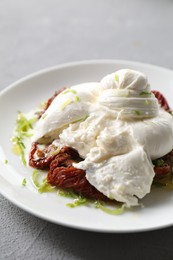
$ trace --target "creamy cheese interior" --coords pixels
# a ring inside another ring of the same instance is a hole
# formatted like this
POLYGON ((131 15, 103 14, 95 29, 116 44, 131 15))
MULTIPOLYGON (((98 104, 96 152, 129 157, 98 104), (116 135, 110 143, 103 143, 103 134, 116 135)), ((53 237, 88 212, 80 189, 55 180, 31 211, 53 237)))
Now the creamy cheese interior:
POLYGON ((157 100, 151 92, 146 76, 140 72, 127 69, 122 69, 103 78, 100 83, 87 83, 73 86, 65 90, 55 98, 50 106, 42 116, 36 125, 33 140, 42 143, 54 142, 58 146, 62 146, 66 145, 75 148, 84 159, 84 161, 74 164, 75 167, 86 170, 86 177, 91 184, 108 197, 115 200, 123 202, 128 206, 138 205, 138 198, 143 198, 150 190, 154 175, 153 166, 151 160, 161 157, 173 149, 173 117, 168 113, 159 108, 157 100))

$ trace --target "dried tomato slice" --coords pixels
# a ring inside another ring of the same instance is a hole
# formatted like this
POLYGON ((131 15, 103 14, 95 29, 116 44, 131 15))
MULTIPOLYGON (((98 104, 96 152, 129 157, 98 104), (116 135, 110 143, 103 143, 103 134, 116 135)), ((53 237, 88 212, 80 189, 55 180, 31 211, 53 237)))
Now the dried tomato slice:
POLYGON ((163 94, 156 90, 153 90, 152 92, 158 100, 159 103, 161 107, 163 107, 165 111, 169 112, 170 110, 170 108, 166 99, 163 94))
POLYGON ((165 166, 155 166, 154 168, 155 174, 155 178, 159 178, 159 179, 164 177, 169 174, 171 170, 171 166, 167 164, 163 165, 165 166))
POLYGON ((98 191, 95 187, 90 184, 86 178, 86 174, 84 170, 75 168, 71 165, 75 162, 78 162, 82 160, 79 155, 77 151, 75 149, 68 147, 63 147, 58 155, 52 161, 50 165, 50 169, 48 173, 47 179, 48 183, 54 186, 61 188, 73 190, 75 192, 89 198, 101 200, 108 200, 108 198, 98 191))
POLYGON ((57 153, 54 153, 57 148, 55 146, 51 145, 48 146, 42 150, 39 150, 38 145, 38 143, 33 143, 31 149, 29 156, 29 164, 31 167, 44 170, 49 169, 50 164, 53 159, 55 158, 56 154, 57 153), (37 159, 36 157, 35 155, 37 155, 37 159))
POLYGON ((154 167, 155 175, 155 179, 158 179, 163 178, 172 173, 173 159, 173 150, 161 158, 158 159, 153 162, 155 166, 154 167), (163 165, 156 165, 158 164, 154 162, 156 161, 157 163, 157 160, 161 160, 163 165))

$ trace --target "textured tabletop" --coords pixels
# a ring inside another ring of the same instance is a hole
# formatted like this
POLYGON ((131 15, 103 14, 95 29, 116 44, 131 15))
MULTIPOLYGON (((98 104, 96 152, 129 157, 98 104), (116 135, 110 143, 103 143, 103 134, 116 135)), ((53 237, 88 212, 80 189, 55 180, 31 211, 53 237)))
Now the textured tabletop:
MULTIPOLYGON (((59 64, 74 61, 96 59, 120 59, 137 61, 149 63, 173 69, 173 0, 49 0, 0 0, 0 89, 4 88, 13 82, 24 76, 40 69, 59 64)), ((0 259, 28 259, 32 260, 43 259, 117 259, 173 259, 173 227, 166 228, 161 230, 132 234, 105 234, 76 230, 47 222, 27 213, 8 202, 4 197, 0 196, 0 259)))

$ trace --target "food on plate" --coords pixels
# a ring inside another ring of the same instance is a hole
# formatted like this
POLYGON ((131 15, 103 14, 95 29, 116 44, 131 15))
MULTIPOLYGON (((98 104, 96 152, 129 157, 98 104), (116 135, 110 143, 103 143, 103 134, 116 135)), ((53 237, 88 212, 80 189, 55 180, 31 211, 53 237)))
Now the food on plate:
POLYGON ((31 118, 31 114, 38 116, 33 127, 29 127, 32 133, 30 138, 32 142, 32 146, 29 152, 29 165, 35 168, 48 171, 47 181, 50 185, 73 191, 84 196, 98 200, 123 202, 126 207, 136 206, 143 197, 150 192, 153 181, 162 178, 171 174, 172 169, 173 151, 173 120, 168 103, 161 93, 157 91, 151 91, 147 78, 143 73, 129 69, 122 69, 104 77, 100 82, 93 82, 85 83, 65 88, 55 94, 48 100, 43 108, 27 115, 26 118, 31 118))

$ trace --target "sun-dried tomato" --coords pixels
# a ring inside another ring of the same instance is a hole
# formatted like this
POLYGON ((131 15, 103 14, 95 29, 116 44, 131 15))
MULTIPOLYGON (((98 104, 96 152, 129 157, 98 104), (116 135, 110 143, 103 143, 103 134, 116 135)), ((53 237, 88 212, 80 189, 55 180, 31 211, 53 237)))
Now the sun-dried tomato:
POLYGON ((68 147, 63 147, 58 155, 52 161, 50 165, 50 169, 48 173, 47 179, 48 183, 54 186, 61 188, 73 190, 73 191, 86 197, 101 200, 108 200, 108 198, 98 191, 95 187, 90 184, 86 178, 86 173, 84 170, 73 167, 73 162, 78 162, 82 160, 79 155, 77 151, 75 149, 68 147))
POLYGON ((167 164, 163 165, 165 166, 155 166, 154 168, 155 174, 155 178, 159 178, 159 179, 164 177, 169 174, 171 170, 171 166, 167 164))
POLYGON ((39 150, 38 145, 37 143, 33 143, 31 149, 31 150, 29 154, 29 164, 31 167, 44 170, 49 169, 49 166, 52 160, 55 158, 56 154, 55 152, 57 148, 55 146, 51 145, 48 146, 42 150, 39 150))
POLYGON ((173 159, 173 150, 167 154, 161 158, 159 158, 163 161, 163 165, 162 166, 156 165, 154 167, 155 175, 155 179, 158 179, 163 178, 172 173, 173 159))
POLYGON ((160 106, 164 108, 164 110, 169 112, 170 110, 170 108, 166 99, 163 94, 156 90, 153 90, 152 92, 158 100, 158 101, 160 105, 160 106))

